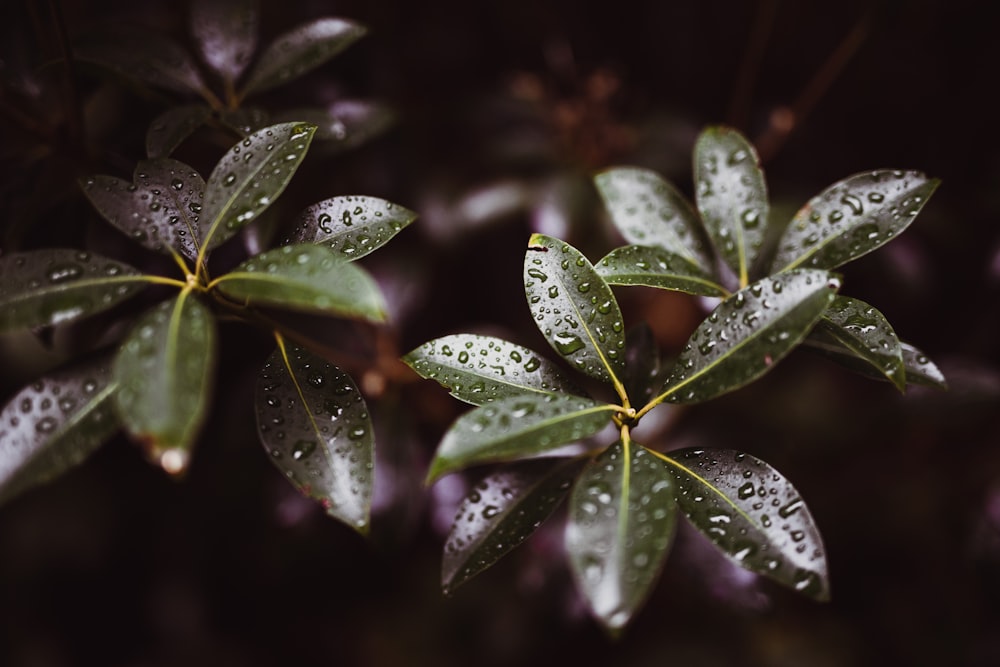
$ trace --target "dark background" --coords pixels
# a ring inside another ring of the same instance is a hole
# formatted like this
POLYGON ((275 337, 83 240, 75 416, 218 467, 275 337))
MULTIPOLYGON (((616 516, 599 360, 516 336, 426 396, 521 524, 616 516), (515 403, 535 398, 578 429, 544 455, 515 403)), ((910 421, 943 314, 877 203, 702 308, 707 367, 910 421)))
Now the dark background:
MULTIPOLYGON (((264 2, 260 43, 308 19, 332 14, 368 24, 370 35, 316 72, 257 101, 273 108, 346 96, 381 99, 399 114, 393 129, 351 152, 327 156, 314 149, 280 202, 287 215, 333 194, 370 194, 413 208, 422 218, 366 263, 392 300, 393 323, 379 332, 332 329, 329 337, 357 355, 361 370, 445 333, 486 330, 544 350, 525 308, 520 275, 525 242, 531 230, 555 231, 596 259, 616 244, 588 182, 590 173, 617 163, 657 168, 690 195, 690 154, 696 135, 705 124, 732 123, 759 146, 774 207, 791 213, 811 196, 844 176, 874 168, 918 169, 944 182, 904 236, 845 269, 844 293, 866 299, 885 313, 901 337, 929 353, 950 380, 949 393, 912 389, 903 395, 804 353, 795 353, 761 382, 681 414, 671 432, 650 432, 650 446, 733 447, 766 459, 793 481, 809 505, 828 546, 833 599, 821 605, 730 566, 698 535, 682 529, 655 593, 619 642, 609 641, 582 609, 561 550, 561 515, 495 567, 445 599, 438 587, 441 549, 460 479, 424 491, 419 485, 437 441, 462 405, 405 373, 369 376, 369 399, 377 420, 379 461, 373 535, 367 542, 296 495, 257 444, 251 403, 254 374, 270 348, 265 334, 223 325, 217 404, 186 479, 171 481, 120 436, 77 470, 0 508, 0 664, 16 666, 109 665, 687 665, 1000 665, 1000 375, 997 345, 1000 322, 1000 152, 995 95, 1000 23, 990 2, 929 0, 870 2, 613 2, 293 2, 264 2)), ((127 260, 132 250, 91 211, 73 183, 82 173, 130 174, 151 119, 181 98, 134 88, 82 66, 67 90, 49 3, 8 0, 0 11, 2 102, 0 213, 9 250, 58 245, 99 247, 127 260), (78 100, 87 148, 74 136, 72 99, 78 100)), ((64 1, 60 5, 70 36, 122 21, 187 39, 183 3, 64 1)), ((70 328, 45 347, 30 337, 0 338, 2 399, 76 350, 91 331, 70 328)), ((676 352, 700 317, 697 304, 680 296, 619 291, 628 321, 649 320, 665 353, 676 352)), ((207 174, 226 146, 196 136, 177 153, 207 174)))

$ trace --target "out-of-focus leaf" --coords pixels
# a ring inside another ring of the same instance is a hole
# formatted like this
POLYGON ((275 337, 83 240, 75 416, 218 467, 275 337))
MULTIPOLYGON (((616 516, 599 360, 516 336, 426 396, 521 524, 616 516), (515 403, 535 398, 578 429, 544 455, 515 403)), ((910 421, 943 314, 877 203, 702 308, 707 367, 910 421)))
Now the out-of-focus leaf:
POLYGON ((385 244, 400 231, 416 219, 416 213, 385 200, 366 196, 338 196, 316 203, 305 210, 299 217, 296 225, 285 243, 322 243, 341 253, 345 259, 352 260, 362 257, 385 244))
POLYGON ((256 131, 232 147, 215 167, 207 182, 201 220, 203 243, 209 250, 219 245, 239 231, 264 210, 282 193, 305 156, 315 130, 314 126, 303 123, 287 123, 272 126, 256 131))
POLYGON ((53 373, 21 389, 0 411, 0 503, 5 501, 38 484, 50 481, 82 462, 118 430, 118 423, 111 404, 116 385, 111 381, 108 361, 103 359, 53 373))
POLYGON ((611 289, 586 258, 577 250, 563 241, 539 234, 532 234, 524 261, 524 284, 530 310, 539 329, 552 347, 582 373, 606 382, 618 383, 625 369, 624 360, 625 336, 620 309, 611 289))
POLYGON ((755 148, 738 132, 728 127, 709 127, 699 136, 695 148, 694 161, 697 207, 715 247, 727 264, 739 278, 741 287, 748 284, 750 269, 762 246, 769 214, 769 206, 765 180, 755 148))
POLYGON ((513 463, 490 475, 478 484, 459 506, 451 532, 445 545, 442 567, 442 585, 446 595, 493 564, 525 540, 550 516, 570 490, 573 480, 582 463, 578 460, 542 459, 513 463))
POLYGON ((97 65, 131 80, 180 93, 199 93, 206 89, 196 64, 182 45, 163 35, 145 30, 120 27, 87 36, 75 44, 74 52, 77 59, 97 65))
POLYGON ((302 108, 283 111, 275 116, 275 121, 303 121, 317 125, 316 140, 327 142, 342 150, 350 149, 362 144, 387 130, 395 122, 395 115, 391 109, 385 105, 374 101, 354 100, 338 100, 325 109, 315 108, 302 108))
POLYGON ((244 94, 258 93, 288 82, 319 66, 351 45, 366 33, 366 29, 357 23, 337 18, 322 18, 303 25, 281 35, 261 53, 250 73, 244 86, 244 94))
POLYGON ((450 427, 439 446, 426 479, 431 482, 446 474, 474 464, 514 460, 528 458, 595 434, 610 423, 615 406, 576 396, 557 394, 529 394, 500 399, 466 413, 450 427))
POLYGON ((151 159, 166 158, 187 138, 210 118, 212 109, 202 104, 194 104, 173 107, 164 112, 151 123, 146 134, 146 148, 147 156, 151 159))
POLYGON ((139 162, 134 170, 133 183, 112 176, 98 175, 81 180, 82 191, 104 219, 144 247, 170 255, 173 250, 193 261, 198 253, 199 218, 205 186, 202 176, 191 167, 176 160, 163 158, 139 162))
POLYGON ((804 338, 832 301, 840 284, 839 279, 824 271, 802 269, 760 280, 723 301, 693 333, 672 370, 660 396, 673 403, 701 402, 743 386, 766 372, 804 338))
POLYGON ((103 311, 132 296, 148 284, 147 278, 129 265, 88 252, 68 249, 44 249, 0 256, 0 332, 63 323, 103 311))
POLYGON ((595 266, 597 272, 610 285, 634 286, 639 285, 679 291, 695 295, 721 297, 728 295, 728 291, 715 280, 711 275, 690 263, 680 256, 658 247, 632 245, 617 248, 600 260, 595 266))
POLYGON ((651 328, 644 321, 626 333, 626 373, 623 381, 631 401, 634 405, 643 405, 655 396, 666 380, 665 370, 662 366, 658 346, 651 328))
POLYGON ((855 175, 834 184, 808 202, 794 217, 781 237, 772 267, 772 272, 798 267, 833 269, 876 249, 896 236, 909 225, 939 184, 939 179, 928 179, 924 174, 915 171, 879 170, 855 175))
POLYGON ((168 472, 175 474, 183 471, 188 463, 190 452, 206 415, 212 389, 212 372, 215 362, 216 333, 214 320, 210 312, 196 297, 185 291, 177 297, 157 305, 141 317, 125 340, 115 362, 113 376, 119 387, 115 397, 119 415, 128 434, 145 447, 148 455, 168 472))
POLYGON ((220 121, 235 132, 245 137, 272 124, 271 114, 267 110, 257 107, 242 107, 232 110, 224 110, 219 115, 220 121))
MULTIPOLYGON (((858 357, 853 351, 846 349, 841 342, 818 333, 819 326, 803 342, 804 347, 819 353, 842 366, 861 375, 875 380, 890 381, 881 370, 882 367, 896 363, 895 357, 890 357, 878 362, 878 355, 872 355, 876 362, 878 369, 869 361, 858 357)), ((948 385, 942 372, 923 352, 909 344, 900 341, 906 384, 942 389, 947 389, 948 385)))
POLYGON ((403 357, 403 361, 422 377, 435 380, 459 399, 474 405, 481 405, 507 397, 534 393, 549 394, 563 392, 580 395, 581 391, 558 367, 531 350, 498 338, 471 334, 454 334, 427 342, 403 357))
POLYGON ((838 349, 843 354, 850 355, 869 365, 903 392, 906 385, 906 373, 901 344, 895 332, 883 314, 865 302, 848 297, 838 296, 832 302, 808 338, 826 348, 838 349))
POLYGON ((363 533, 367 532, 372 495, 374 470, 374 432, 365 402, 353 380, 337 367, 297 346, 287 345, 277 349, 268 359, 258 378, 255 399, 258 433, 275 466, 282 471, 300 492, 319 501, 329 515, 363 533))
POLYGON ((713 266, 710 252, 703 239, 701 221, 689 202, 667 181, 651 170, 633 167, 619 167, 595 175, 594 181, 613 222, 627 242, 634 245, 655 246, 681 258, 701 273, 711 273, 713 266))
POLYGON ((204 62, 227 81, 230 85, 238 79, 251 60, 257 45, 259 14, 257 0, 200 0, 191 4, 190 13, 191 34, 204 62))
POLYGON ((216 280, 211 284, 229 299, 250 306, 269 306, 363 318, 373 321, 382 321, 385 316, 385 305, 377 284, 365 270, 358 265, 345 261, 340 254, 328 247, 310 244, 300 244, 277 248, 247 260, 216 280))
POLYGON ((619 633, 643 603, 655 585, 672 542, 677 515, 672 478, 664 467, 649 451, 635 443, 618 441, 586 466, 574 486, 569 503, 569 519, 566 530, 566 545, 573 571, 593 613, 610 633, 619 633))
POLYGON ((771 578, 819 601, 829 599, 827 567, 821 536, 809 511, 796 490, 782 475, 765 462, 740 452, 723 450, 682 449, 659 455, 676 481, 676 497, 678 505, 693 525, 734 562, 744 568, 771 578))

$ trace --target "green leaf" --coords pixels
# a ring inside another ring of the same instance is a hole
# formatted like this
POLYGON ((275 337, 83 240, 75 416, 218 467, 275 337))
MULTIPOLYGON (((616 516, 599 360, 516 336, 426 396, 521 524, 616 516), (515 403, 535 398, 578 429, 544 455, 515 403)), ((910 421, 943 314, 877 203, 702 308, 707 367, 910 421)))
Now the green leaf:
POLYGON ((244 95, 261 92, 290 81, 319 66, 351 45, 366 33, 366 29, 357 23, 337 18, 321 18, 298 27, 281 35, 261 53, 244 86, 244 95))
POLYGON ((665 370, 662 366, 658 344, 648 323, 642 322, 628 331, 626 339, 626 367, 627 371, 623 380, 627 390, 627 394, 635 405, 643 405, 653 398, 666 380, 665 370))
POLYGON ((387 130, 395 122, 395 115, 389 107, 377 102, 358 100, 337 100, 324 109, 314 108, 298 108, 280 112, 274 117, 278 120, 297 120, 312 123, 318 127, 315 140, 325 142, 339 150, 347 150, 358 146, 387 130))
POLYGON ((101 312, 134 295, 148 284, 147 279, 135 269, 123 263, 88 252, 69 249, 44 249, 0 256, 0 333, 20 328, 28 328, 58 324, 101 312))
POLYGON ((729 450, 682 449, 659 455, 676 481, 676 501, 691 523, 737 565, 770 578, 815 599, 826 600, 830 597, 826 559, 820 534, 810 513, 795 488, 770 465, 749 455, 729 450))
POLYGON ((882 313, 863 301, 838 295, 833 301, 807 340, 814 341, 824 347, 830 347, 852 356, 869 365, 903 392, 906 385, 906 374, 901 344, 894 330, 882 313))
POLYGON ((455 334, 429 341, 403 357, 403 361, 422 377, 435 380, 459 399, 474 405, 482 405, 500 399, 527 394, 581 393, 573 381, 567 378, 558 367, 531 350, 498 338, 471 334, 455 334))
POLYGON ((216 356, 216 336, 214 319, 209 311, 198 299, 186 291, 177 297, 159 304, 142 316, 123 343, 115 363, 113 377, 120 387, 115 397, 119 415, 128 434, 146 448, 148 455, 169 473, 180 473, 186 468, 191 450, 207 412, 212 390, 212 371, 216 356))
POLYGON ((689 263, 680 256, 658 247, 631 245, 614 249, 596 264, 597 273, 610 285, 634 286, 638 285, 679 291, 694 295, 723 297, 729 294, 725 288, 717 283, 711 275, 689 263))
POLYGON ((180 93, 201 92, 206 89, 196 64, 186 49, 172 39, 161 34, 131 27, 120 26, 88 35, 74 45, 74 55, 79 60, 95 64, 123 77, 137 82, 180 93))
MULTIPOLYGON (((805 347, 819 353, 842 366, 865 377, 885 381, 891 381, 881 369, 886 366, 897 363, 895 357, 888 357, 880 362, 877 354, 872 355, 876 365, 866 359, 861 358, 837 340, 819 335, 818 328, 802 342, 805 347)), ((904 342, 900 342, 906 384, 941 389, 947 389, 946 379, 937 366, 920 350, 904 342)))
POLYGON ((302 123, 286 123, 268 127, 255 132, 233 146, 215 167, 207 182, 202 212, 203 244, 210 250, 230 238, 264 210, 282 193, 304 157, 315 131, 315 126, 302 123))
POLYGON ((701 134, 696 143, 694 156, 695 164, 696 202, 707 230, 720 255, 739 278, 741 287, 748 284, 750 270, 762 246, 769 214, 769 207, 766 185, 757 154, 752 145, 737 131, 726 127, 709 127, 701 134))
POLYGON ((794 217, 781 237, 772 267, 772 272, 801 266, 828 269, 833 269, 876 249, 896 236, 908 226, 940 183, 939 179, 928 179, 924 174, 914 171, 879 170, 855 175, 834 184, 808 202, 794 217))
POLYGON ((320 502, 328 514, 362 533, 367 532, 372 497, 374 464, 374 431, 365 402, 353 380, 337 367, 299 347, 280 345, 267 361, 258 378, 255 403, 259 436, 273 463, 301 493, 320 502))
POLYGON ((256 49, 259 17, 257 0, 204 0, 190 4, 190 27, 194 42, 204 62, 231 86, 239 77, 250 62, 256 49))
POLYGON ((0 411, 0 502, 4 502, 35 485, 50 481, 82 462, 117 431, 118 425, 111 403, 116 386, 111 379, 107 361, 103 359, 53 373, 20 390, 0 411))
POLYGON ((661 398, 677 403, 702 402, 745 385, 765 373, 804 338, 829 305, 840 285, 839 279, 824 271, 803 269, 763 279, 727 298, 700 324, 687 343, 662 390, 661 398))
POLYGON ((579 460, 541 459, 510 464, 482 480, 463 501, 458 508, 453 526, 445 546, 442 567, 442 586, 447 595, 474 576, 488 568, 530 536, 555 510, 570 490, 573 479, 581 464, 579 460))
POLYGON ((301 244, 281 247, 261 254, 244 262, 212 283, 226 298, 250 306, 269 306, 363 318, 373 321, 383 321, 385 316, 385 306, 377 284, 363 268, 344 260, 340 254, 328 247, 309 244, 301 244))
POLYGON ((266 110, 259 107, 248 107, 244 106, 237 109, 223 111, 219 113, 220 121, 242 137, 246 137, 272 124, 271 114, 266 110))
POLYGON ((296 226, 285 243, 322 243, 341 253, 345 259, 352 260, 362 257, 385 244, 400 231, 415 220, 417 216, 414 212, 379 198, 363 196, 338 196, 317 203, 309 207, 299 216, 296 226))
POLYGON ((576 396, 549 394, 512 396, 495 401, 464 414, 449 428, 438 448, 426 481, 431 482, 444 475, 474 464, 515 460, 531 457, 595 434, 610 423, 615 406, 576 396))
POLYGON ((186 139, 207 121, 211 116, 211 109, 203 104, 194 104, 173 107, 164 112, 151 123, 147 131, 145 140, 147 156, 151 159, 166 158, 186 139))
POLYGON ((91 176, 81 181, 82 191, 104 219, 144 247, 169 255, 174 251, 194 261, 198 252, 199 219, 205 187, 202 177, 192 167, 175 160, 162 158, 139 162, 134 170, 133 183, 112 176, 102 175, 91 176))
POLYGON ((643 246, 656 246, 669 253, 681 258, 701 273, 711 273, 713 268, 711 254, 703 239, 701 222, 688 200, 660 175, 650 170, 633 167, 618 167, 599 173, 594 178, 597 189, 614 224, 628 243, 643 246))
POLYGON ((574 575, 593 613, 608 631, 618 634, 641 606, 655 585, 672 542, 676 523, 676 507, 671 476, 648 450, 631 442, 618 441, 584 468, 572 491, 565 542, 574 575))
POLYGON ((530 239, 524 262, 524 286, 530 309, 538 326, 551 346, 577 369, 590 377, 617 384, 624 371, 624 349, 625 337, 620 309, 611 289, 586 258, 577 250, 563 241, 535 233, 530 239))

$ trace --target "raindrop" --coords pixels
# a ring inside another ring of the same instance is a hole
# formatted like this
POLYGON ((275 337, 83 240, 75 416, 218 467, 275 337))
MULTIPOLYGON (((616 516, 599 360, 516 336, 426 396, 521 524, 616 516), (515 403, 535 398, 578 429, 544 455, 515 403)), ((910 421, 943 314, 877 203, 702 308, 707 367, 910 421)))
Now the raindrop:
POLYGON ((533 356, 524 366, 525 371, 532 372, 536 370, 540 367, 541 363, 539 359, 533 356))
POLYGON ((235 183, 237 178, 236 174, 231 172, 224 177, 223 181, 223 185, 227 186, 231 186, 235 183))
POLYGON ((528 268, 527 274, 531 277, 544 282, 548 278, 547 274, 536 268, 528 268))
POLYGON ((500 513, 500 509, 493 505, 488 505, 483 508, 482 515, 485 519, 492 519, 500 513))
POLYGON ((363 439, 367 433, 367 428, 361 424, 350 429, 348 433, 348 438, 354 441, 363 439))
POLYGON ((863 212, 863 206, 861 200, 856 196, 849 194, 845 194, 840 201, 850 207, 851 211, 854 215, 861 215, 863 212))
POLYGON ((585 347, 584 342, 576 335, 569 332, 561 332, 554 335, 554 342, 556 347, 560 354, 565 355, 569 355, 574 353, 585 347))
POLYGON ((51 433, 55 430, 58 424, 54 418, 50 417, 43 417, 36 425, 36 429, 38 432, 46 434, 51 433))
POLYGON ((312 440, 299 440, 294 445, 292 449, 292 458, 297 461, 307 459, 315 450, 316 446, 316 442, 312 440))
POLYGON ((53 283, 60 283, 75 280, 81 277, 84 271, 80 265, 73 263, 63 264, 52 267, 47 273, 48 280, 53 283))

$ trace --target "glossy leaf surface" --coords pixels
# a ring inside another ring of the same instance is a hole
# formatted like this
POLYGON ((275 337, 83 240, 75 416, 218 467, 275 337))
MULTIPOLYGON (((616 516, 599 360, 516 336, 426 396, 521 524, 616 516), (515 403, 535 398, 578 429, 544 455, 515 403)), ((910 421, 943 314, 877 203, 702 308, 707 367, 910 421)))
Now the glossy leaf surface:
POLYGON ((624 373, 624 352, 625 336, 620 309, 610 288, 581 253, 563 241, 535 233, 530 239, 524 262, 524 285, 531 313, 549 344, 576 369, 591 377, 608 382, 616 381, 624 373))
POLYGON ((695 295, 719 297, 728 295, 728 291, 716 282, 712 276, 679 256, 661 248, 648 246, 631 245, 617 248, 600 260, 595 266, 597 272, 609 285, 635 286, 639 285, 679 291, 695 295))
POLYGON ((16 329, 60 324, 103 311, 132 296, 148 284, 136 269, 123 263, 88 252, 69 249, 44 249, 0 256, 0 333, 16 329))
MULTIPOLYGON (((897 362, 893 355, 880 360, 879 355, 872 355, 877 367, 870 361, 860 358, 851 350, 838 341, 820 334, 817 329, 802 343, 805 347, 822 355, 850 370, 871 379, 886 381, 891 381, 881 369, 897 362)), ((947 389, 947 382, 945 376, 929 357, 918 349, 904 342, 900 342, 906 384, 942 389, 947 389)))
POLYGON ((855 175, 836 183, 809 201, 794 217, 781 237, 771 272, 800 266, 833 269, 876 249, 896 236, 909 225, 939 184, 938 179, 928 179, 924 174, 914 171, 879 170, 855 175))
POLYGON ((353 148, 384 132, 392 125, 396 115, 386 106, 377 102, 358 100, 337 100, 324 109, 318 108, 307 108, 293 109, 276 114, 276 120, 297 120, 311 123, 317 126, 316 140, 325 142, 328 146, 333 145, 342 150, 353 148))
POLYGON ((895 332, 883 314, 865 302, 848 297, 838 296, 833 301, 811 334, 809 338, 825 346, 838 347, 871 366, 902 391, 906 384, 906 374, 901 344, 895 332))
POLYGON ((249 64, 256 49, 259 17, 257 0, 202 0, 191 4, 190 13, 191 34, 203 61, 231 85, 243 72, 249 64))
POLYGON ((682 449, 665 454, 665 467, 675 479, 677 503, 692 524, 736 564, 777 581, 815 599, 829 599, 829 590, 826 559, 822 540, 811 514, 794 487, 770 465, 749 455, 729 450, 682 449))
POLYGON ((299 217, 295 227, 284 243, 323 243, 340 253, 345 259, 352 260, 362 257, 382 246, 417 217, 414 212, 379 198, 363 196, 338 196, 316 203, 305 210, 299 217))
POLYGON ((271 115, 267 110, 258 107, 243 106, 237 109, 225 110, 219 113, 219 118, 221 122, 241 136, 246 137, 272 124, 271 115))
POLYGON ((181 93, 200 92, 206 88, 197 66, 186 49, 182 45, 163 35, 153 32, 128 28, 118 28, 87 36, 74 45, 74 55, 80 60, 98 65, 122 77, 163 89, 181 93))
POLYGON ((186 139, 207 121, 211 115, 211 108, 201 104, 172 107, 156 118, 150 125, 147 131, 145 140, 147 156, 151 159, 166 158, 186 139))
POLYGON ((481 405, 504 398, 526 394, 581 393, 573 381, 566 377, 558 367, 531 350, 498 338, 471 334, 455 334, 432 340, 410 352, 402 359, 422 377, 435 380, 459 399, 475 405, 481 405))
POLYGON ((361 532, 367 532, 374 477, 374 432, 365 402, 353 380, 343 371, 306 350, 293 345, 286 345, 283 352, 281 346, 269 357, 258 378, 255 403, 259 436, 273 463, 301 493, 320 502, 328 514, 361 532))
POLYGON ((663 465, 646 449, 634 443, 623 444, 621 440, 606 450, 583 470, 572 491, 566 535, 566 546, 575 577, 595 616, 611 632, 620 631, 644 602, 656 583, 672 541, 676 523, 676 507, 673 496, 673 480, 663 465))

